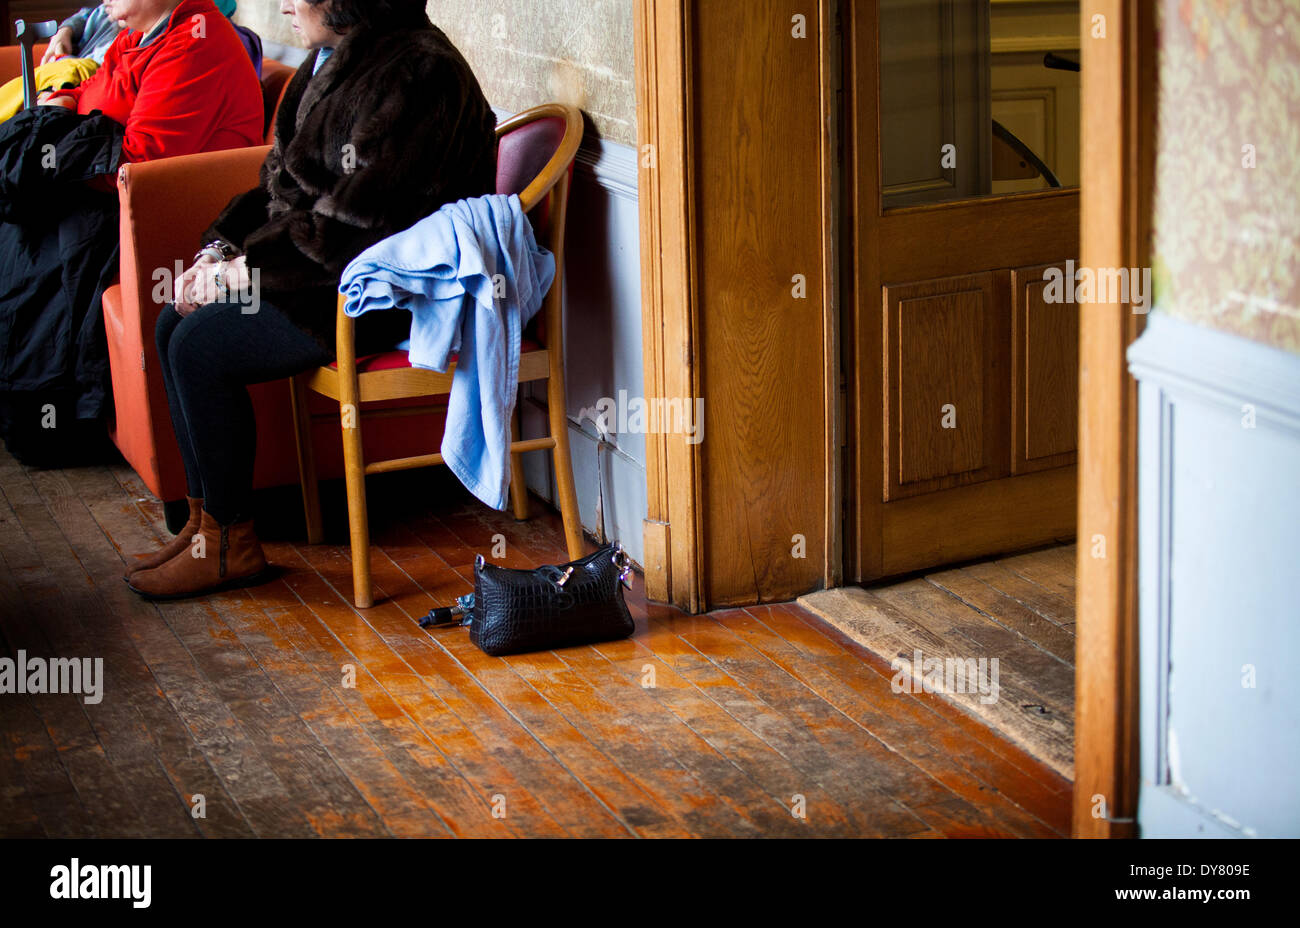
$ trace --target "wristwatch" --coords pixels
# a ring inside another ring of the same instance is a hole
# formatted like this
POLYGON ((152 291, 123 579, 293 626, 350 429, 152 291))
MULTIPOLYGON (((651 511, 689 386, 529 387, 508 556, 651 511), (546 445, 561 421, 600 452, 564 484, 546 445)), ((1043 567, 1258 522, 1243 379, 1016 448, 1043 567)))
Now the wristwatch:
POLYGON ((203 256, 208 256, 217 261, 227 261, 239 256, 239 250, 229 243, 219 239, 205 245, 195 255, 193 263, 197 263, 203 256))

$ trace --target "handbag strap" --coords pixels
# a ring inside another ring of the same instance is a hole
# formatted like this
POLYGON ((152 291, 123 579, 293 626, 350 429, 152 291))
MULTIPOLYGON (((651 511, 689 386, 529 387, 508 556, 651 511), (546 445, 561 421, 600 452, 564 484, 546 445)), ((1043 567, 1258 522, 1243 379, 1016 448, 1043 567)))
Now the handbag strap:
POLYGON ((598 494, 596 504, 597 543, 603 546, 608 543, 608 536, 605 529, 604 511, 605 507, 605 480, 603 454, 609 444, 602 433, 596 444, 598 487, 598 494))
POLYGON ((428 612, 418 623, 421 628, 443 627, 453 625, 471 625, 474 600, 474 593, 469 593, 457 598, 455 603, 451 606, 443 607, 436 607, 428 612))

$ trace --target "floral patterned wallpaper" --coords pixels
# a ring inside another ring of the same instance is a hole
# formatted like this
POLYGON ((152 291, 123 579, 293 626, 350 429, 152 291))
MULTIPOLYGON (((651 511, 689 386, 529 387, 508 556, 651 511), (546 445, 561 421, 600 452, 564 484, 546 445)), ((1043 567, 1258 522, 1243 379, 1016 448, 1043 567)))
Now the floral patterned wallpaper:
POLYGON ((1156 310, 1300 354, 1300 0, 1160 0, 1159 106, 1153 256, 1156 310))

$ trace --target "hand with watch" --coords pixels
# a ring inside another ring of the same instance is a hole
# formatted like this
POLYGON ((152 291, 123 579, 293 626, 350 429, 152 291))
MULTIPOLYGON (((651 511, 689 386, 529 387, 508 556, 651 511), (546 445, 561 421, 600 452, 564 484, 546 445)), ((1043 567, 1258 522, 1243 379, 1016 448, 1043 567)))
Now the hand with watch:
POLYGON ((182 316, 188 316, 201 306, 226 299, 232 290, 244 292, 248 282, 246 259, 231 245, 225 241, 217 240, 206 245, 195 255, 193 264, 175 283, 173 298, 175 310, 182 316))

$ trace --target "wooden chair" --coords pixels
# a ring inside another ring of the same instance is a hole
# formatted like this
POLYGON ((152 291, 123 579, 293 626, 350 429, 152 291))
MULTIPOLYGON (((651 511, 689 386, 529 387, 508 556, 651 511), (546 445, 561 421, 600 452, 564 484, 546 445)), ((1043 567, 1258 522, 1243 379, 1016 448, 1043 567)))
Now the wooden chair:
MULTIPOLYGON (((526 328, 519 366, 519 383, 546 380, 550 435, 525 441, 520 440, 518 408, 512 424, 510 497, 515 518, 528 519, 527 493, 521 455, 527 451, 547 449, 553 452, 556 483, 569 557, 575 560, 585 554, 568 442, 564 372, 562 297, 566 211, 573 162, 585 128, 579 109, 567 105, 547 104, 519 114, 498 125, 497 193, 517 193, 532 222, 537 242, 554 253, 556 264, 555 280, 543 303, 535 340, 526 328)), ((299 464, 309 544, 320 544, 323 538, 318 482, 312 454, 311 429, 313 418, 307 405, 310 391, 338 400, 349 516, 355 602, 359 609, 373 605, 365 476, 443 464, 440 453, 365 463, 361 424, 366 417, 405 415, 442 408, 442 404, 365 410, 365 404, 449 395, 455 364, 444 373, 412 368, 403 350, 357 359, 354 320, 343 312, 344 298, 340 295, 337 313, 337 363, 296 376, 291 382, 299 464)))

